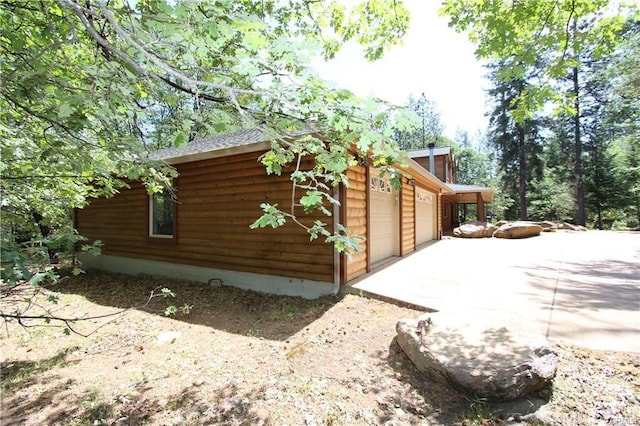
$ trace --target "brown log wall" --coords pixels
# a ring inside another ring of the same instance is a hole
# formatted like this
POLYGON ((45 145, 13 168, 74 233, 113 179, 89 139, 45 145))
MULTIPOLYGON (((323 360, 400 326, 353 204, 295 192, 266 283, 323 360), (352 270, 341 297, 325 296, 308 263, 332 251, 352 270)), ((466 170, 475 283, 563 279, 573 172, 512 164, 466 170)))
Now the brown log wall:
POLYGON ((403 178, 401 194, 402 199, 401 222, 401 256, 405 255, 415 250, 415 187, 408 183, 407 179, 403 178))
MULTIPOLYGON (((346 199, 343 203, 345 209, 344 220, 344 224, 349 231, 350 235, 357 235, 365 238, 367 234, 367 227, 366 200, 367 194, 366 167, 362 166, 352 166, 347 171, 347 176, 349 180, 349 185, 346 189, 346 199)), ((343 281, 347 282, 367 272, 367 248, 366 241, 362 241, 362 247, 359 252, 343 257, 345 271, 343 273, 343 281)))
MULTIPOLYGON (((447 172, 446 163, 449 156, 443 155, 439 155, 434 157, 434 162, 435 170, 433 174, 437 177, 442 181, 451 183, 452 181, 451 170, 449 170, 449 174, 447 177, 447 172)), ((429 157, 419 157, 414 159, 415 161, 428 171, 430 171, 430 164, 429 157)))
MULTIPOLYGON (((176 182, 178 196, 177 215, 177 237, 175 242, 148 237, 148 199, 144 187, 138 183, 110 199, 94 199, 87 208, 77 211, 77 226, 80 233, 92 240, 103 240, 103 254, 141 258, 229 270, 275 275, 329 282, 333 281, 333 247, 321 241, 309 242, 309 235, 299 226, 289 223, 280 228, 249 229, 249 225, 261 215, 260 203, 268 202, 288 211, 291 205, 291 183, 288 176, 267 176, 263 166, 256 160, 261 153, 249 153, 228 157, 205 160, 177 165, 179 176, 176 182)), ((297 214, 304 217, 302 222, 311 223, 318 218, 327 224, 327 229, 332 229, 332 218, 318 212, 307 216, 298 207, 297 214)))

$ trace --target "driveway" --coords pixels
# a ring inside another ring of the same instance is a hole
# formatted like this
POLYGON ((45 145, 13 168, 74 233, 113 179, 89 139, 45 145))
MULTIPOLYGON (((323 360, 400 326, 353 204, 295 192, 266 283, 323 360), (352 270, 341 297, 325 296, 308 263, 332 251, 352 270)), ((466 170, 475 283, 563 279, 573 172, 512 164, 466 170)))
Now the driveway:
POLYGON ((560 341, 594 349, 640 352, 640 233, 603 231, 573 232, 561 231, 523 240, 487 239, 446 239, 436 242, 401 260, 362 279, 353 285, 355 289, 414 304, 428 309, 451 312, 466 316, 481 316, 515 326, 537 330, 553 341, 560 341))

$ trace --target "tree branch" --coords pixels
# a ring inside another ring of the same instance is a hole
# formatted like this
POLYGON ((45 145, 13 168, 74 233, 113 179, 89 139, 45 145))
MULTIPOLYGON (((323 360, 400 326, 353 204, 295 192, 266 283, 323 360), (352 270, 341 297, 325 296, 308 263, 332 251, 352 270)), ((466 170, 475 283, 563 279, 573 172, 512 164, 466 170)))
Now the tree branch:
POLYGON ((258 95, 262 93, 254 90, 241 89, 206 81, 199 80, 195 80, 178 70, 170 66, 161 60, 155 55, 149 52, 142 46, 130 37, 130 36, 119 24, 104 4, 100 3, 98 4, 105 18, 110 22, 117 34, 123 38, 126 42, 137 50, 150 61, 164 71, 171 75, 182 80, 189 86, 193 86, 196 91, 198 86, 202 86, 236 93, 258 95))
POLYGON ((69 128, 63 124, 50 118, 36 112, 27 106, 20 104, 16 99, 8 95, 6 92, 1 95, 16 107, 23 110, 32 116, 45 121, 56 127, 60 128, 67 134, 73 138, 87 145, 96 147, 98 146, 80 137, 74 132, 69 128))
POLYGON ((0 175, 0 179, 5 180, 15 180, 38 179, 69 179, 84 178, 89 178, 81 175, 30 175, 14 176, 0 175))
POLYGON ((36 61, 46 53, 51 50, 56 48, 64 44, 60 41, 56 41, 55 43, 52 43, 46 46, 40 51, 35 55, 23 60, 14 66, 14 69, 10 73, 2 75, 2 81, 5 82, 11 80, 14 75, 23 67, 32 63, 36 61))
MULTIPOLYGON (((28 299, 22 298, 19 299, 28 303, 27 307, 21 312, 17 311, 14 313, 6 313, 0 310, 0 318, 4 319, 6 328, 8 322, 15 321, 22 327, 27 328, 36 326, 24 323, 30 320, 39 320, 47 322, 55 321, 63 324, 69 331, 86 338, 90 336, 115 319, 114 317, 123 315, 132 310, 142 310, 151 311, 148 307, 152 300, 158 297, 166 297, 166 294, 156 294, 157 288, 151 291, 146 301, 143 305, 123 309, 106 314, 80 318, 70 318, 54 315, 50 310, 34 301, 39 292, 37 288, 35 293, 28 299), (103 319, 112 317, 113 319, 92 330, 90 333, 84 334, 73 327, 72 324, 88 321, 103 319), (45 313, 40 315, 27 315, 23 313, 34 307, 40 308, 45 313)), ((10 291, 15 290, 18 286, 13 286, 10 291)), ((6 299, 6 295, 1 298, 6 299)), ((39 324, 37 326, 43 325, 39 324)))

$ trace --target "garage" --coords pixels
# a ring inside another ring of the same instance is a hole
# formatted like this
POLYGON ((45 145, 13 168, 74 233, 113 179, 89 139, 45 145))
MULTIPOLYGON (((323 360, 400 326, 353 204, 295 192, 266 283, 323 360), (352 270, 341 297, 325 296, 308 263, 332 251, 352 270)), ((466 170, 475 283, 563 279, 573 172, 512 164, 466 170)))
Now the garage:
POLYGON ((381 177, 379 171, 371 168, 370 179, 370 194, 371 198, 370 209, 370 260, 371 264, 375 264, 398 254, 399 240, 399 213, 398 192, 390 185, 388 176, 381 177))
POLYGON ((421 188, 416 187, 415 196, 415 207, 416 223, 415 227, 416 231, 416 245, 422 244, 434 239, 435 237, 435 226, 436 194, 433 193, 421 188))

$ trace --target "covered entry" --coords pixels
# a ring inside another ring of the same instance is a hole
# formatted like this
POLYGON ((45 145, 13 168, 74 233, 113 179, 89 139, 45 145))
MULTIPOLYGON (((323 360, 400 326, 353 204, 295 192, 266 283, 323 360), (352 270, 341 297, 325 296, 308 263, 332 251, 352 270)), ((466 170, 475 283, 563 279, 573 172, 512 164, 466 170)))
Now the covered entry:
POLYGON ((435 221, 436 215, 436 194, 433 193, 422 188, 416 187, 415 194, 415 218, 416 222, 415 226, 416 232, 416 246, 425 243, 434 239, 436 234, 436 225, 435 221))
POLYGON ((370 169, 370 193, 370 263, 373 264, 399 254, 399 211, 398 192, 390 185, 388 176, 381 177, 379 171, 375 169, 370 169))

